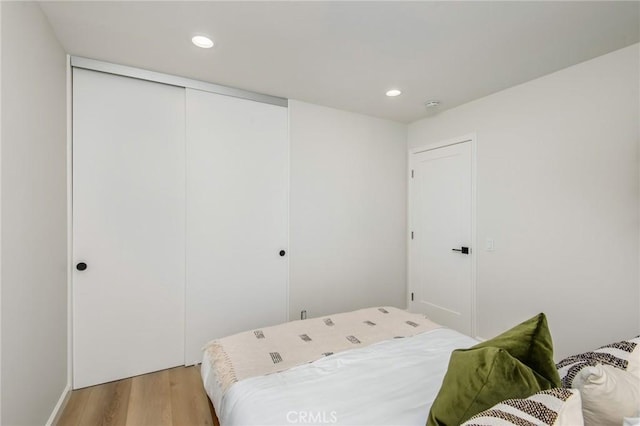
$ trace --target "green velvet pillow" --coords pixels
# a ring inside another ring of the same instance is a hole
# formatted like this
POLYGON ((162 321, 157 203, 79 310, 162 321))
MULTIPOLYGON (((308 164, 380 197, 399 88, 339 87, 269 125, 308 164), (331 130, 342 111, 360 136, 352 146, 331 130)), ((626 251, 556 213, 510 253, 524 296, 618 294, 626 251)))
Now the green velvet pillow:
POLYGON ((453 351, 446 374, 439 392, 431 408, 427 422, 427 426, 457 426, 476 414, 506 399, 513 398, 525 398, 539 391, 561 386, 560 379, 553 360, 553 346, 545 315, 539 314, 494 338, 467 349, 453 351))

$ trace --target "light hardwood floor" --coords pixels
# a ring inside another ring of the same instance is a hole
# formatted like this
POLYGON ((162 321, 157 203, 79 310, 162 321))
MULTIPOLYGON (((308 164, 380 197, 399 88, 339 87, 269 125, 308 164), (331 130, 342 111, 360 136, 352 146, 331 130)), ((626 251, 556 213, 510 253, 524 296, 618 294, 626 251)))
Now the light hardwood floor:
POLYGON ((198 367, 176 367, 175 368, 73 391, 60 419, 56 426, 179 426, 220 425, 212 406, 204 390, 198 367))

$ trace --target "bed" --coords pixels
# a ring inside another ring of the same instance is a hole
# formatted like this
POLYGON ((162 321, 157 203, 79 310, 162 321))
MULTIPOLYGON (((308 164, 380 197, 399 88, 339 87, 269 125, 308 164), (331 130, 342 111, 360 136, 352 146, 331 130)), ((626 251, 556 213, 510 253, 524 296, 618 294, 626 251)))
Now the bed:
POLYGON ((534 426, 601 426, 640 425, 640 336, 607 344, 597 349, 568 357, 556 364, 553 357, 553 343, 545 314, 541 313, 488 340, 482 342, 432 322, 425 316, 390 307, 379 307, 285 324, 241 333, 210 342, 205 348, 201 370, 204 386, 222 425, 342 424, 347 425, 390 425, 467 426, 523 425, 534 426))
POLYGON ((361 425, 410 425, 423 424, 444 377, 451 352, 455 349, 472 347, 477 341, 456 331, 439 326, 422 316, 391 307, 366 309, 332 316, 293 322, 259 330, 254 330, 212 342, 205 348, 201 371, 204 385, 222 425, 338 424, 361 425), (269 336, 277 336, 277 342, 270 341, 269 336))

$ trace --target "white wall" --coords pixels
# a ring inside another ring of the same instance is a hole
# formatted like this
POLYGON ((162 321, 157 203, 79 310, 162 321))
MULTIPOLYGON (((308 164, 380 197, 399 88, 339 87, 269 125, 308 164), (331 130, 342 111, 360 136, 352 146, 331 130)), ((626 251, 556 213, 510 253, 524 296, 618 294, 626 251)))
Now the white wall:
POLYGON ((1 308, 2 344, 1 364, 2 376, 2 417, 0 421, 3 425, 38 425, 47 421, 67 384, 67 292, 66 257, 67 253, 66 202, 66 56, 37 4, 30 2, 2 2, 2 30, 1 183, 1 209, 2 304, 1 308))
POLYGON ((408 133, 409 147, 416 147, 475 132, 478 143, 477 179, 478 291, 479 336, 487 338, 542 310, 548 315, 558 358, 640 333, 638 256, 639 252, 639 173, 638 156, 639 134, 639 49, 638 44, 546 76, 411 124, 408 133), (495 239, 495 252, 483 251, 485 238, 495 239))
POLYGON ((380 305, 406 306, 406 125, 389 121, 291 100, 289 105, 290 123, 291 200, 290 235, 290 319, 299 319, 301 310, 306 309, 310 317, 380 305))
MULTIPOLYGON (((2 140, 2 83, 1 85, 2 77, 2 45, 1 41, 2 29, 2 2, 0 2, 0 240, 1 242, 2 228, 2 208, 1 185, 2 181, 1 176, 2 164, 1 160, 2 156, 1 152, 2 140)), ((0 425, 2 422, 2 317, 1 313, 2 305, 2 252, 0 248, 0 425)))

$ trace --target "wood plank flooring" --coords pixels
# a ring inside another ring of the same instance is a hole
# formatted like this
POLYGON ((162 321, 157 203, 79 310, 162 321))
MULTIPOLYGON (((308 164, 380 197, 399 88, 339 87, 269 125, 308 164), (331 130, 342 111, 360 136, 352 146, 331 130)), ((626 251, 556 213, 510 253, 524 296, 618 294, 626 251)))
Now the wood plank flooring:
POLYGON ((200 376, 199 367, 179 367, 73 391, 69 400, 56 426, 220 426, 214 410, 204 390, 200 376))

